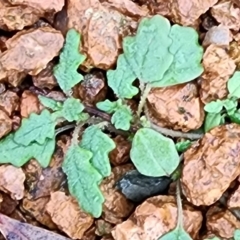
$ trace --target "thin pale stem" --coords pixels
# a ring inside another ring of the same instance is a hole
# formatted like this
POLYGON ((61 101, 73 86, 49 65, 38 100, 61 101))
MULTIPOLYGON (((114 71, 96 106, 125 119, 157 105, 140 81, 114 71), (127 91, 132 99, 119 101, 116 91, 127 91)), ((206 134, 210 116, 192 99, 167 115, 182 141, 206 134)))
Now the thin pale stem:
POLYGON ((150 118, 150 114, 149 114, 147 106, 146 105, 144 109, 145 115, 147 119, 150 123, 151 128, 160 133, 164 135, 169 136, 173 138, 184 138, 192 140, 196 140, 202 138, 204 134, 203 133, 199 133, 183 132, 170 129, 162 127, 159 126, 153 123, 150 118))
POLYGON ((151 123, 151 128, 163 134, 164 135, 169 136, 175 138, 185 138, 193 140, 199 139, 204 135, 201 133, 187 133, 179 131, 169 129, 162 127, 159 126, 153 123, 151 123))
POLYGON ((175 183, 177 184, 176 187, 176 192, 177 206, 178 210, 177 225, 178 228, 183 228, 183 211, 182 206, 181 193, 180 180, 179 180, 175 183))
POLYGON ((70 124, 65 126, 64 126, 57 129, 56 128, 55 136, 58 135, 58 134, 70 129, 73 129, 75 126, 75 124, 70 124))
POLYGON ((142 94, 138 107, 137 114, 138 118, 141 114, 146 102, 147 97, 151 89, 151 87, 148 83, 145 88, 145 90, 143 87, 142 94))
POLYGON ((78 140, 80 129, 81 131, 82 124, 80 124, 76 125, 76 126, 73 133, 72 138, 72 144, 77 145, 78 144, 78 140))

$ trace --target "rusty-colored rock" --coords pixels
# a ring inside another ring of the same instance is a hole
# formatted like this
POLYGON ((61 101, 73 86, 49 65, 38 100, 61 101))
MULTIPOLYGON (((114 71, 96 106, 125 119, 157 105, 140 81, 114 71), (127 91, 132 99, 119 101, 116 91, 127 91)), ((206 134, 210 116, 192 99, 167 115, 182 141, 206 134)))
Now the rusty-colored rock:
POLYGON ((226 239, 232 238, 236 229, 240 229, 240 221, 228 210, 224 210, 220 208, 214 206, 212 207, 211 207, 207 213, 207 229, 222 239, 223 238, 228 238, 226 239))
POLYGON ((235 62, 236 66, 236 70, 240 70, 240 41, 232 41, 230 44, 229 55, 234 62, 235 62))
POLYGON ((118 166, 113 168, 112 171, 111 175, 103 180, 100 186, 100 188, 103 193, 105 200, 103 207, 103 211, 102 218, 107 221, 111 223, 116 224, 122 222, 122 219, 128 217, 133 209, 133 203, 132 203, 128 200, 118 191, 114 188, 114 186, 117 180, 119 180, 122 175, 126 172, 134 168, 131 164, 125 164, 127 165, 118 166))
POLYGON ((1 192, 1 197, 0 208, 0 212, 6 215, 10 215, 15 211, 17 206, 19 202, 17 200, 10 198, 11 197, 7 194, 3 192, 1 192))
POLYGON ((3 94, 6 90, 6 85, 4 83, 0 83, 0 94, 3 94))
POLYGON ((6 111, 0 110, 0 139, 5 136, 9 133, 11 132, 12 128, 12 121, 9 117, 5 112, 6 111))
POLYGON ((236 66, 234 62, 230 57, 228 53, 222 48, 218 46, 211 44, 206 50, 203 56, 203 62, 204 72, 201 77, 201 82, 200 93, 201 99, 204 103, 208 103, 208 102, 226 97, 228 92, 226 83, 235 71, 236 66))
POLYGON ((47 0, 43 1, 33 0, 7 0, 13 5, 23 5, 31 7, 36 9, 43 13, 48 12, 57 12, 61 10, 64 5, 64 0, 47 0))
POLYGON ((153 88, 149 94, 147 98, 149 108, 149 112, 152 121, 161 126, 172 128, 176 130, 180 129, 185 132, 190 130, 197 129, 202 125, 204 118, 204 113, 203 106, 200 100, 196 83, 188 83, 164 88, 153 88))
POLYGON ((50 163, 49 167, 44 169, 40 166, 38 162, 34 160, 32 160, 24 166, 24 171, 26 175, 26 184, 25 184, 28 191, 27 194, 27 198, 30 199, 36 199, 44 197, 50 196, 50 193, 59 190, 61 185, 65 179, 65 176, 61 168, 61 167, 63 160, 63 153, 62 149, 58 146, 57 146, 54 154, 50 163))
POLYGON ((28 118, 31 113, 35 113, 39 114, 41 110, 40 105, 40 103, 37 95, 28 90, 25 90, 22 95, 21 99, 20 108, 21 116, 25 118, 28 118))
MULTIPOLYGON (((113 238, 116 240, 156 240, 163 235, 176 227, 177 221, 177 206, 176 202, 175 197, 171 196, 157 196, 148 199, 143 203, 137 207, 133 215, 126 221, 122 223, 117 225, 115 229, 112 232, 113 238)), ((183 221, 184 229, 190 234, 193 239, 197 239, 199 229, 201 228, 202 220, 202 215, 200 211, 195 210, 187 204, 183 204, 183 221)))
POLYGON ((204 137, 190 147, 184 154, 184 162, 181 181, 184 194, 188 200, 195 205, 210 205, 217 201, 235 178, 240 174, 240 144, 239 140, 240 134, 240 126, 236 124, 229 124, 213 128, 210 132, 206 133, 204 137))
POLYGON ((110 7, 111 6, 120 12, 125 15, 127 15, 131 17, 135 17, 140 18, 138 17, 146 16, 148 15, 148 11, 145 5, 141 7, 133 2, 134 1, 128 0, 107 0, 108 3, 110 3, 110 7))
POLYGON ((191 26, 196 24, 196 22, 203 13, 207 12, 209 8, 210 8, 215 4, 216 4, 218 0, 190 0, 192 1, 184 0, 172 0, 168 1, 162 0, 155 0, 157 1, 152 1, 150 8, 152 8, 154 14, 160 14, 169 17, 174 23, 178 23, 182 25, 184 25, 191 26))
POLYGON ((232 1, 220 1, 220 2, 211 8, 211 13, 214 18, 220 23, 224 26, 228 27, 230 29, 234 29, 232 30, 238 31, 240 27, 240 9, 234 5, 232 1))
POLYGON ((2 67, 6 73, 6 75, 13 70, 19 73, 27 73, 31 75, 36 75, 43 70, 52 59, 59 54, 64 42, 64 38, 60 32, 50 27, 41 27, 37 29, 23 30, 17 33, 11 38, 6 41, 7 50, 0 55, 0 60, 2 67))
POLYGON ((70 196, 66 196, 65 193, 61 192, 56 192, 51 194, 51 199, 47 205, 46 207, 47 211, 50 215, 54 223, 57 224, 58 228, 60 229, 73 239, 81 239, 86 231, 90 228, 93 223, 93 218, 88 214, 81 210, 77 202, 74 198, 70 196))
POLYGON ((65 94, 64 96, 63 92, 57 91, 50 91, 46 96, 46 97, 54 99, 56 101, 61 101, 59 102, 64 101, 66 100, 65 94))
POLYGON ((94 226, 93 225, 90 229, 85 232, 83 238, 80 240, 96 240, 97 238, 96 233, 95 235, 96 227, 94 226))
POLYGON ((21 168, 18 168, 11 165, 1 165, 0 168, 0 190, 6 193, 8 193, 10 194, 12 199, 19 200, 23 198, 24 192, 24 187, 25 175, 21 168))
POLYGON ((228 208, 238 208, 239 210, 240 206, 240 184, 237 189, 233 192, 228 200, 227 204, 228 208))
POLYGON ((229 43, 231 42, 232 38, 230 30, 225 26, 224 26, 218 25, 220 26, 215 26, 209 29, 209 30, 206 34, 202 44, 202 46, 207 47, 212 44, 214 44, 221 47, 229 48, 229 43))
POLYGON ((36 200, 29 200, 26 198, 24 198, 21 205, 25 212, 29 215, 35 218, 37 221, 46 226, 50 229, 57 229, 57 227, 53 222, 50 216, 47 212, 46 210, 46 206, 50 199, 50 197, 43 197, 36 200))
POLYGON ((40 73, 35 76, 32 77, 33 82, 34 86, 35 86, 39 88, 46 88, 51 89, 58 85, 57 84, 56 80, 53 74, 53 70, 54 64, 53 62, 50 62, 45 69, 43 69, 40 73))
POLYGON ((96 235, 100 236, 104 236, 112 234, 111 233, 111 231, 113 227, 110 223, 107 222, 102 219, 100 219, 98 220, 95 221, 96 228, 96 232, 95 230, 96 235))
POLYGON ((10 7, 6 7, 0 8, 0 30, 2 27, 2 29, 10 31, 17 30, 22 30, 25 26, 29 26, 33 24, 38 20, 40 16, 39 12, 35 9, 30 7, 24 6, 8 6, 10 7))
POLYGON ((87 60, 82 64, 87 68, 97 67, 103 69, 108 69, 114 65, 121 49, 122 45, 122 37, 129 34, 130 32, 135 30, 137 26, 137 22, 129 17, 128 15, 134 16, 139 16, 140 13, 143 18, 148 12, 144 10, 139 11, 140 8, 134 3, 128 0, 117 1, 119 6, 121 6, 121 10, 125 10, 124 15, 115 9, 108 2, 101 3, 97 0, 83 0, 80 5, 78 0, 69 0, 67 8, 68 22, 68 28, 75 28, 83 35, 83 49, 87 54, 87 60), (128 6, 131 5, 131 11, 124 4, 129 1, 128 6))
POLYGON ((1 94, 0 95, 0 108, 1 108, 6 112, 7 112, 9 116, 12 116, 13 112, 18 111, 19 109, 19 99, 18 95, 15 92, 8 90, 7 91, 1 94))
POLYGON ((109 156, 110 160, 111 163, 115 166, 117 166, 125 163, 129 160, 130 156, 131 143, 126 139, 119 135, 113 139, 116 145, 116 148, 110 152, 109 156))
POLYGON ((87 74, 84 76, 84 80, 82 82, 75 86, 75 90, 76 94, 81 100, 83 102, 89 105, 94 105, 98 102, 105 100, 107 92, 107 86, 106 81, 102 73, 101 72, 97 72, 93 74, 87 74))

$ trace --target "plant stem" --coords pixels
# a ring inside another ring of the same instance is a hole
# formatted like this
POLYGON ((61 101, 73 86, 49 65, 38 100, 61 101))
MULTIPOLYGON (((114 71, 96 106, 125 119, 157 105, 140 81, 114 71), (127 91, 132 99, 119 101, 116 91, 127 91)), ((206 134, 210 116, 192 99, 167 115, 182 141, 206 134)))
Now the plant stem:
POLYGON ((151 128, 155 130, 164 135, 169 136, 173 138, 185 138, 193 140, 199 139, 205 134, 201 133, 187 133, 179 131, 169 129, 162 127, 159 126, 153 123, 151 123, 151 128))
POLYGON ((89 114, 91 114, 95 116, 100 117, 100 118, 109 122, 111 122, 111 117, 110 115, 95 108, 85 105, 84 108, 85 108, 84 111, 85 112, 89 114))
POLYGON ((74 145, 77 145, 78 144, 78 140, 80 129, 81 131, 82 124, 80 124, 76 125, 76 126, 73 133, 72 137, 72 141, 70 142, 74 145))
POLYGON ((70 129, 74 128, 75 126, 75 124, 68 124, 70 125, 66 125, 57 129, 56 128, 55 136, 58 135, 58 134, 70 129))
POLYGON ((142 111, 145 105, 147 97, 151 89, 151 87, 148 83, 145 88, 145 90, 143 87, 142 94, 142 95, 139 103, 137 112, 137 116, 140 117, 142 111))
POLYGON ((176 192, 177 206, 178 210, 177 225, 178 228, 183 228, 183 211, 182 206, 181 193, 180 180, 179 180, 175 183, 177 184, 176 187, 176 192))
POLYGON ((151 124, 151 128, 160 133, 164 135, 169 136, 173 138, 186 138, 192 140, 196 140, 201 138, 204 134, 202 133, 193 133, 187 132, 187 133, 170 129, 162 127, 159 126, 151 122, 148 110, 146 106, 145 105, 144 112, 147 119, 150 123, 151 124))

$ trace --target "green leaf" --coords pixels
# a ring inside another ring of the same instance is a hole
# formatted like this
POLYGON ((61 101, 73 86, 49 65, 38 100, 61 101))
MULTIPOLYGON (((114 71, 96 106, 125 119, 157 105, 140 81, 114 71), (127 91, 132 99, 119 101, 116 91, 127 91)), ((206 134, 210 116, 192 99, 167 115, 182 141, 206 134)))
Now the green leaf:
POLYGON ((27 146, 32 142, 36 141, 40 144, 44 144, 44 143, 47 138, 51 138, 50 139, 54 137, 55 129, 55 122, 52 120, 51 115, 48 110, 47 111, 46 109, 42 111, 40 115, 38 115, 34 113, 32 113, 28 119, 23 119, 22 122, 21 127, 15 132, 14 137, 14 141, 25 146, 27 146))
POLYGON ((55 146, 55 139, 46 139, 44 143, 44 144, 41 145, 37 143, 33 143, 28 147, 30 152, 32 153, 32 157, 36 159, 43 168, 49 167, 48 166, 52 158, 53 152, 54 154, 55 146))
POLYGON ((169 53, 168 49, 172 42, 171 38, 169 36, 170 29, 170 25, 169 21, 165 18, 159 15, 155 15, 154 17, 150 18, 145 18, 141 20, 138 27, 136 36, 132 37, 125 37, 123 41, 123 45, 124 55, 133 72, 140 81, 145 83, 154 82, 158 80, 162 79, 164 74, 170 66, 173 60, 173 55, 169 53))
POLYGON ((58 111, 61 110, 62 106, 62 103, 60 102, 55 101, 54 99, 48 98, 40 95, 38 96, 40 103, 41 101, 41 104, 50 109, 54 111, 58 111))
POLYGON ((102 205, 104 201, 104 198, 98 186, 102 178, 101 174, 91 165, 90 160, 93 156, 91 152, 78 146, 72 145, 68 150, 65 157, 62 168, 67 176, 68 182, 68 187, 71 194, 73 196, 76 198, 81 208, 85 211, 91 214, 96 218, 100 217, 102 212, 102 205))
POLYGON ((240 240, 240 229, 236 229, 234 232, 234 240, 240 240))
POLYGON ((96 104, 97 108, 110 114, 113 113, 111 120, 111 123, 114 124, 115 128, 117 129, 121 129, 126 131, 130 129, 130 122, 132 121, 133 117, 130 107, 124 104, 123 103, 121 99, 119 99, 118 101, 112 102, 108 100, 103 101, 96 104))
POLYGON ((236 71, 230 79, 228 80, 227 85, 228 90, 231 97, 233 97, 240 98, 240 71, 236 71))
POLYGON ((211 130, 211 129, 224 123, 225 120, 224 119, 222 115, 220 114, 222 113, 207 113, 205 118, 204 127, 204 131, 207 132, 211 130))
POLYGON ((231 99, 226 99, 222 101, 223 103, 224 108, 227 110, 228 115, 233 114, 236 110, 238 104, 237 99, 229 98, 231 99))
POLYGON ((130 129, 130 122, 132 121, 133 117, 130 107, 125 105, 122 105, 121 107, 117 109, 117 110, 113 115, 111 119, 111 121, 114 125, 116 129, 121 129, 126 131, 130 129))
POLYGON ((23 166, 26 162, 33 158, 34 158, 39 162, 42 167, 47 167, 50 161, 55 148, 55 140, 53 139, 47 139, 43 145, 41 145, 35 142, 32 143, 28 146, 24 146, 15 142, 14 139, 14 134, 11 134, 7 136, 7 137, 0 141, 0 150, 1 154, 0 159, 0 163, 10 163, 15 166, 19 167, 23 166))
POLYGON ((182 141, 175 144, 175 146, 178 152, 184 152, 191 146, 192 142, 189 140, 185 140, 187 141, 182 141))
POLYGON ((138 93, 138 88, 132 85, 134 81, 136 78, 136 76, 132 71, 123 54, 120 54, 117 61, 117 68, 114 70, 108 70, 107 73, 107 77, 108 85, 112 88, 114 92, 118 97, 123 99, 124 98, 130 99, 138 93))
POLYGON ((208 103, 204 106, 204 110, 209 113, 220 113, 222 109, 224 104, 223 103, 221 100, 216 100, 218 101, 213 101, 209 103, 208 103))
POLYGON ((240 110, 235 111, 234 113, 228 114, 229 118, 230 118, 231 122, 235 123, 240 124, 240 110))
POLYGON ((91 163, 95 169, 97 169, 100 174, 104 177, 109 176, 111 173, 111 168, 108 155, 116 146, 113 140, 105 134, 96 126, 92 125, 85 130, 82 136, 82 139, 80 145, 81 147, 90 151, 93 153, 93 157, 91 159, 91 163))
POLYGON ((202 74, 203 70, 201 63, 202 58, 203 54, 203 49, 198 42, 198 34, 196 30, 190 27, 184 27, 176 24, 171 27, 171 29, 169 37, 172 39, 172 43, 169 49, 169 51, 174 57, 172 62, 168 69, 162 78, 158 78, 156 83, 153 83, 153 86, 163 87, 167 86, 171 86, 188 82, 196 78, 202 74))
POLYGON ((137 131, 133 139, 132 146, 130 153, 131 159, 139 172, 144 175, 153 177, 168 176, 176 169, 179 163, 179 156, 175 147, 175 145, 172 139, 165 137, 161 134, 149 128, 142 128, 137 131))
POLYGON ((56 78, 58 83, 61 88, 65 93, 69 91, 75 85, 83 80, 83 76, 77 72, 79 65, 83 63, 86 58, 83 54, 79 53, 79 48, 81 36, 76 30, 72 29, 70 29, 67 33, 65 43, 60 55, 60 59, 59 64, 55 66, 54 71, 54 75, 56 78))
POLYGON ((83 110, 84 110, 84 105, 79 101, 81 100, 73 98, 69 98, 64 102, 62 111, 62 115, 66 120, 70 122, 74 121, 78 121, 83 110))
POLYGON ((28 145, 27 147, 26 147, 15 142, 14 140, 14 136, 13 134, 9 134, 9 135, 0 141, 0 150, 1 154, 0 157, 0 163, 10 163, 15 166, 18 167, 20 167, 26 163, 32 156, 31 151, 30 153, 28 145))
POLYGON ((178 229, 178 227, 164 235, 157 240, 192 240, 192 239, 188 233, 182 228, 179 227, 178 229))
POLYGON ((111 102, 111 101, 107 99, 107 100, 100 102, 99 102, 96 104, 97 108, 110 114, 117 110, 118 106, 118 102, 117 101, 113 102, 111 102))

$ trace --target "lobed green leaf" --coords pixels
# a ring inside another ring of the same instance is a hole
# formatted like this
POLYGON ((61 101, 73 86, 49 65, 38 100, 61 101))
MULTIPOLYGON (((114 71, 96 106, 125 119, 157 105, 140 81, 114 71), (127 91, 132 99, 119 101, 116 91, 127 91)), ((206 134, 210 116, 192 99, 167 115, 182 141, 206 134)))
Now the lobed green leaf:
POLYGON ((36 159, 43 168, 49 167, 48 166, 50 162, 55 149, 55 138, 52 139, 46 139, 44 143, 44 144, 41 145, 37 143, 33 143, 28 147, 30 152, 32 153, 32 157, 36 159))
POLYGON ((27 146, 31 143, 35 141, 40 144, 44 144, 44 143, 47 138, 51 139, 54 137, 55 131, 55 122, 52 120, 51 115, 49 111, 45 109, 38 115, 34 113, 31 114, 28 119, 23 119, 22 122, 21 126, 14 134, 14 141, 25 146, 27 146))
POLYGON ((136 36, 132 37, 125 37, 123 41, 123 45, 124 55, 127 61, 135 75, 141 82, 147 83, 154 82, 158 80, 162 79, 164 74, 170 66, 173 60, 173 56, 168 50, 173 40, 169 37, 170 29, 170 25, 169 21, 165 18, 159 15, 156 15, 151 18, 145 18, 141 20, 138 27, 136 36))
POLYGON ((99 102, 96 104, 97 108, 110 114, 117 110, 118 106, 118 102, 117 101, 113 102, 111 102, 111 101, 107 99, 107 100, 100 102, 99 102))
POLYGON ((38 98, 41 104, 50 109, 54 111, 58 111, 62 109, 62 103, 60 102, 58 102, 53 99, 43 96, 39 95, 38 98))
POLYGON ((136 133, 133 139, 132 146, 130 153, 130 157, 138 171, 142 174, 148 176, 156 177, 165 176, 169 176, 177 167, 179 163, 179 156, 176 149, 175 145, 172 139, 165 137, 161 134, 149 128, 140 128, 136 133))
POLYGON ((118 97, 123 99, 124 98, 130 99, 138 93, 138 88, 132 85, 134 81, 136 78, 136 76, 131 69, 123 54, 120 54, 117 61, 117 68, 114 70, 108 70, 107 73, 107 77, 108 85, 112 88, 114 92, 118 97))
POLYGON ((46 140, 43 145, 37 144, 39 143, 33 142, 27 146, 22 145, 14 141, 14 134, 10 134, 5 138, 0 141, 0 150, 1 154, 0 159, 0 163, 9 163, 17 167, 21 167, 22 166, 31 159, 34 158, 37 160, 42 167, 47 167, 50 161, 55 148, 55 139, 46 139, 46 140))
POLYGON ((81 208, 85 211, 89 213, 96 218, 100 217, 102 212, 102 205, 104 201, 104 198, 98 186, 98 185, 102 178, 102 175, 94 168, 90 162, 90 159, 92 159, 93 155, 91 152, 76 145, 72 145, 68 150, 65 157, 62 168, 67 176, 68 182, 68 187, 71 194, 73 196, 76 198, 81 208))
POLYGON ((230 97, 233 97, 240 98, 240 71, 236 71, 233 75, 228 81, 227 83, 227 87, 229 92, 230 97))
POLYGON ((171 27, 169 36, 172 40, 172 44, 169 48, 169 52, 173 55, 173 60, 162 78, 158 78, 156 82, 153 83, 153 86, 162 87, 171 86, 188 82, 200 76, 203 72, 203 68, 201 64, 203 53, 203 49, 198 42, 198 34, 196 30, 190 27, 184 27, 176 24, 171 27))
POLYGON ((79 146, 90 151, 94 154, 93 155, 90 161, 93 167, 98 170, 98 172, 104 177, 108 177, 111 173, 111 166, 110 164, 108 155, 116 146, 114 142, 109 136, 105 134, 96 126, 92 125, 85 130, 82 136, 82 139, 79 146))
POLYGON ((114 125, 116 129, 121 129, 126 131, 129 130, 131 125, 130 124, 133 118, 133 116, 130 107, 126 105, 122 105, 122 106, 118 108, 114 114, 112 116, 111 121, 114 125))
POLYGON ((86 58, 83 54, 79 53, 79 48, 81 37, 81 35, 74 29, 70 29, 67 33, 67 34, 64 46, 60 54, 60 59, 59 64, 55 66, 54 71, 54 75, 56 78, 58 83, 61 88, 65 93, 69 91, 75 85, 83 80, 83 76, 77 72, 79 65, 83 63, 86 58))
POLYGON ((103 101, 96 104, 97 108, 110 114, 113 113, 111 120, 111 122, 115 127, 117 129, 121 129, 126 131, 130 129, 130 122, 132 121, 133 117, 132 112, 129 106, 123 103, 121 99, 118 100, 114 102, 112 102, 108 100, 103 101))
POLYGON ((67 99, 66 99, 64 103, 63 104, 62 112, 62 117, 64 117, 67 121, 71 122, 74 121, 78 121, 83 110, 84 110, 84 106, 80 101, 79 99, 76 99, 72 97, 67 99))

